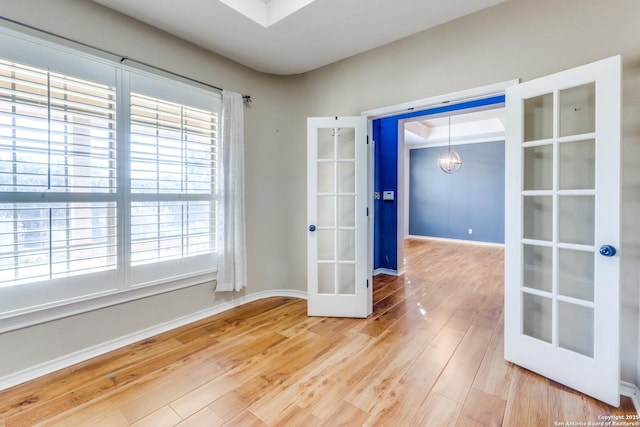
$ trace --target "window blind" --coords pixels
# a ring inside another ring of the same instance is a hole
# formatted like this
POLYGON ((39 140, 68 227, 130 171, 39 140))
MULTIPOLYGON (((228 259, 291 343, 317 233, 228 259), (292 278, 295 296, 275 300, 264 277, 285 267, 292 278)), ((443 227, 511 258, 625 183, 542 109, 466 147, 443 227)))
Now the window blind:
POLYGON ((65 76, 34 67, 0 60, 0 156, 0 191, 114 192, 116 176, 115 153, 115 88, 65 76))
POLYGON ((215 213, 216 209, 214 171, 216 166, 218 121, 217 113, 207 111, 136 93, 131 94, 131 255, 132 265, 136 265, 215 252, 215 213))
POLYGON ((117 257, 115 203, 17 203, 13 204, 1 203, 0 208, 0 286, 14 285, 71 276, 116 268, 117 257))
POLYGON ((0 59, 0 191, 2 195, 0 206, 0 286, 62 277, 115 268, 117 251, 116 236, 116 210, 115 87, 66 76, 45 69, 0 59))

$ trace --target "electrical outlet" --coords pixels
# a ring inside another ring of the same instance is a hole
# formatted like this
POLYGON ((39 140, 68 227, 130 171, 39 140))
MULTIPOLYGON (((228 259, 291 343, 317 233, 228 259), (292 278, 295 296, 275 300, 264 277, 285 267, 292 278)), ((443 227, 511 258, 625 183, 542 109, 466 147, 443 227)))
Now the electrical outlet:
POLYGON ((468 233, 469 235, 473 234, 473 229, 471 228, 468 229, 468 233))

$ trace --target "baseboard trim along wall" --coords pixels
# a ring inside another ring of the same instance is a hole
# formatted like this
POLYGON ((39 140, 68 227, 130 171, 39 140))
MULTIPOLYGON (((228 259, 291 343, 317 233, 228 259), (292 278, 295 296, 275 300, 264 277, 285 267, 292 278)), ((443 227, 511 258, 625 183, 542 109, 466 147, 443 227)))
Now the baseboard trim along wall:
POLYGON ((408 235, 405 239, 429 240, 434 241, 447 242, 461 244, 475 245, 482 246, 497 247, 504 248, 504 244, 502 243, 487 242, 467 240, 446 238, 438 237, 426 236, 412 235, 408 235))
POLYGON ((402 274, 395 270, 384 268, 378 268, 373 271, 373 276, 376 276, 382 274, 395 276, 399 276, 402 274))
POLYGON ((634 384, 622 381, 621 380, 620 387, 620 392, 622 396, 629 397, 632 401, 635 407, 636 413, 640 413, 640 389, 634 384))
POLYGON ((244 296, 173 320, 112 340, 75 352, 0 378, 0 391, 57 371, 137 342, 171 330, 206 318, 250 302, 269 297, 289 297, 307 299, 307 292, 281 289, 278 290, 259 292, 244 296))

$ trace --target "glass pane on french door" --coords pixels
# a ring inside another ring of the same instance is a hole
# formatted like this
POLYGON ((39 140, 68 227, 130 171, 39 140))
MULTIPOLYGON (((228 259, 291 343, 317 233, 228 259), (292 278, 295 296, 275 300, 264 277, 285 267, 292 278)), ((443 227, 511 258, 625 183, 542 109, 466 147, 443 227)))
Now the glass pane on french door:
POLYGON ((523 334, 549 344, 590 358, 594 357, 594 321, 595 205, 596 148, 595 127, 595 85, 592 83, 524 99, 522 157, 523 176, 521 192, 523 212, 522 237, 522 282, 521 295, 522 309, 521 329, 523 334))
POLYGON ((317 223, 317 242, 318 294, 355 295, 356 257, 356 136, 354 128, 318 128, 317 133, 317 209, 316 213, 317 223))

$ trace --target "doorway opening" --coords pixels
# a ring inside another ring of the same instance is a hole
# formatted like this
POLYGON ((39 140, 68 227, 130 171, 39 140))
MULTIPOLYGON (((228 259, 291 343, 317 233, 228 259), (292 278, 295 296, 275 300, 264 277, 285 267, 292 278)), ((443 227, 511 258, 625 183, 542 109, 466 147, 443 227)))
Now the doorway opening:
POLYGON ((504 244, 504 141, 505 133, 504 104, 497 104, 484 107, 419 117, 398 123, 404 126, 403 141, 399 140, 400 147, 404 142, 405 152, 404 226, 403 237, 432 238, 480 243, 504 244), (463 162, 460 170, 451 174, 444 173, 437 165, 439 155, 450 147, 459 153, 463 162))
MULTIPOLYGON (((376 118, 370 116, 370 129, 374 142, 373 189, 374 199, 372 204, 374 208, 373 239, 372 261, 374 274, 386 274, 399 275, 404 272, 403 260, 404 256, 403 242, 406 237, 414 232, 421 225, 415 224, 414 230, 410 230, 410 215, 412 207, 416 208, 417 204, 411 204, 410 184, 411 180, 411 151, 415 151, 416 163, 418 157, 432 154, 434 148, 445 143, 438 135, 441 131, 433 132, 434 137, 431 142, 426 138, 409 136, 410 144, 406 143, 407 128, 426 127, 419 123, 429 122, 434 128, 440 126, 440 121, 452 116, 457 116, 461 121, 458 127, 470 127, 468 123, 480 122, 483 115, 493 114, 502 126, 501 132, 489 131, 473 140, 470 133, 454 142, 470 146, 479 142, 487 142, 491 139, 499 144, 498 150, 502 150, 501 156, 504 160, 504 88, 509 85, 503 84, 500 93, 481 92, 479 88, 475 97, 458 97, 456 103, 446 99, 434 105, 426 103, 420 108, 412 107, 405 111, 376 118), (419 139, 423 142, 411 145, 419 139), (462 120, 467 120, 467 124, 462 124, 462 120)), ((459 233, 445 237, 441 229, 439 235, 434 236, 470 240, 487 239, 486 235, 473 235, 474 225, 469 225, 468 219, 461 219, 454 225, 459 233), (470 229, 472 238, 468 238, 470 229)), ((472 178, 472 170, 466 171, 458 177, 449 177, 458 182, 457 188, 465 188, 464 180, 472 178)), ((501 218, 504 222, 504 177, 500 184, 503 193, 492 197, 502 200, 501 218)), ((503 244, 504 238, 503 232, 496 235, 495 228, 489 241, 503 244)), ((470 160, 484 152, 476 146, 466 150, 471 156, 470 160)), ((497 167, 502 169, 503 178, 504 162, 497 167)), ((434 163, 434 171, 438 171, 438 166, 434 163)), ((493 176, 501 175, 499 171, 493 176)), ((476 174, 483 172, 476 170, 476 174)))

